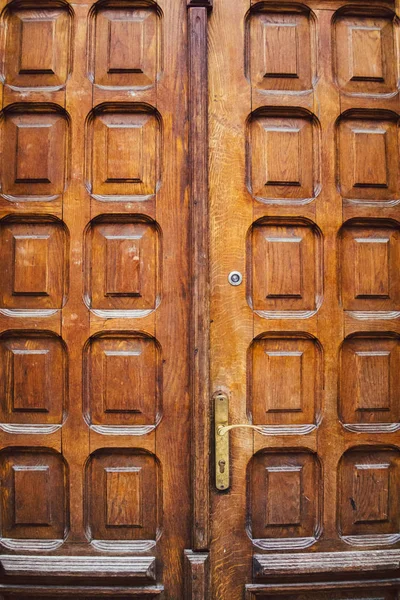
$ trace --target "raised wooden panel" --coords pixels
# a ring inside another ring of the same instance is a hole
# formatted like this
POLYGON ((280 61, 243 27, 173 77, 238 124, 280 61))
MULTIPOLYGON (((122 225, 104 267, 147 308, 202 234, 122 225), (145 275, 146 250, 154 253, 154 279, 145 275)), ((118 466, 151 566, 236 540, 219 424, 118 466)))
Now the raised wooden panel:
POLYGON ((300 336, 281 335, 256 339, 251 345, 248 356, 248 409, 254 424, 271 426, 268 430, 277 434, 291 432, 295 434, 308 432, 316 422, 322 388, 321 355, 321 350, 317 340, 300 336))
POLYGON ((298 317, 304 317, 316 311, 320 304, 322 296, 321 267, 321 243, 320 234, 316 228, 309 224, 298 221, 289 222, 269 220, 257 222, 253 227, 249 238, 248 251, 249 255, 248 268, 248 299, 252 308, 267 318, 298 317))
POLYGON ((41 7, 34 7, 27 2, 12 3, 8 5, 3 17, 6 29, 4 56, 4 76, 6 84, 13 88, 48 88, 57 89, 65 86, 70 70, 70 51, 72 16, 67 3, 46 1, 41 3, 41 7))
POLYGON ((107 2, 100 5, 92 15, 91 77, 95 84, 103 87, 122 88, 138 88, 149 87, 155 84, 160 73, 162 48, 161 31, 161 17, 154 5, 141 6, 136 3, 107 2))
POLYGON ((92 115, 88 142, 89 146, 87 154, 89 162, 88 167, 89 188, 92 194, 99 200, 145 200, 155 194, 158 188, 160 180, 160 139, 161 125, 156 113, 134 104, 129 107, 122 105, 122 109, 107 108, 92 115))
MULTIPOLYGON (((160 531, 161 523, 161 504, 162 500, 161 477, 157 460, 153 455, 139 450, 118 450, 101 450, 92 455, 87 468, 87 521, 86 526, 88 535, 93 542, 104 540, 104 541, 123 540, 131 542, 134 549, 134 542, 155 541, 160 531)), ((108 547, 112 549, 112 542, 108 547)))
POLYGON ((339 10, 335 18, 334 39, 336 79, 338 84, 346 93, 355 95, 372 94, 386 94, 395 93, 397 89, 397 63, 395 14, 389 10, 372 8, 368 10, 351 7, 352 8, 339 10))
POLYGON ((308 9, 299 8, 277 9, 260 3, 254 8, 248 20, 247 27, 246 51, 247 55, 247 74, 254 86, 264 91, 304 91, 312 88, 315 73, 314 21, 308 9))
POLYGON ((68 487, 67 470, 62 458, 59 454, 49 450, 34 448, 9 448, 1 452, 0 465, 2 484, 1 491, 2 495, 1 510, 1 537, 7 539, 22 540, 27 539, 34 540, 62 540, 68 531, 68 487))
POLYGON ((159 254, 160 250, 160 235, 155 223, 137 217, 137 221, 131 217, 106 217, 93 221, 86 235, 86 302, 93 310, 116 315, 116 311, 125 316, 141 316, 156 308, 159 302, 160 266, 159 254))
POLYGON ((31 109, 24 105, 15 105, 4 111, 2 121, 2 133, 1 156, 2 163, 1 176, 1 192, 8 200, 21 202, 31 200, 52 200, 63 193, 66 183, 67 170, 68 122, 66 115, 60 110, 48 105, 31 105, 31 109))
POLYGON ((12 332, 4 333, 0 338, 0 422, 4 424, 62 424, 67 394, 66 385, 66 374, 67 363, 66 350, 61 338, 46 332, 12 332))
POLYGON ((15 503, 14 510, 15 525, 22 525, 29 526, 42 525, 49 526, 51 517, 50 513, 49 498, 49 466, 27 466, 15 465, 12 467, 14 483, 14 499, 15 503), (41 497, 39 502, 36 494, 31 494, 30 491, 35 489, 40 490, 41 497))
POLYGON ((115 427, 132 427, 144 432, 143 425, 155 426, 161 416, 162 368, 161 350, 155 339, 139 334, 113 333, 92 338, 87 347, 85 363, 86 389, 86 412, 88 421, 103 432, 110 430, 116 431, 115 427))
POLYGON ((143 500, 142 495, 143 487, 141 467, 110 467, 105 469, 106 475, 106 495, 107 499, 106 512, 106 525, 110 527, 119 527, 117 526, 143 528, 143 500), (123 495, 119 503, 117 500, 120 494, 123 489, 123 495))
POLYGON ((342 278, 341 293, 343 309, 353 311, 398 311, 400 307, 400 283, 397 274, 400 257, 399 230, 389 223, 377 221, 351 222, 345 225, 341 233, 341 266, 342 278))
POLYGON ((312 544, 319 535, 320 525, 320 501, 318 492, 320 480, 320 468, 318 460, 313 454, 300 451, 282 451, 270 452, 264 451, 254 455, 249 466, 248 510, 249 514, 249 534, 254 544, 261 548, 268 549, 276 549, 303 548, 312 544))
POLYGON ((358 336, 349 338, 344 341, 341 351, 339 409, 341 421, 352 429, 359 431, 374 431, 397 428, 400 418, 400 340, 395 336, 388 337, 382 334, 373 336, 358 336))
POLYGON ((264 109, 254 114, 249 123, 247 145, 247 173, 249 190, 256 199, 266 203, 289 204, 303 204, 308 202, 319 193, 319 130, 315 119, 309 114, 293 111, 289 114, 281 113, 274 109, 264 109))
POLYGON ((0 282, 0 309, 13 310, 35 310, 60 309, 66 300, 68 281, 68 234, 62 223, 55 219, 19 217, 12 217, 1 220, 0 225, 0 253, 2 257, 3 272, 0 282))
POLYGON ((393 120, 381 118, 371 118, 371 112, 361 112, 350 114, 339 121, 338 130, 338 181, 341 193, 344 198, 355 202, 392 203, 398 200, 400 192, 399 185, 400 178, 399 161, 398 128, 396 122, 397 116, 393 120))
POLYGON ((339 526, 340 534, 350 543, 361 545, 372 545, 376 543, 393 543, 400 539, 400 531, 398 517, 400 506, 397 490, 400 483, 400 454, 398 450, 375 447, 361 447, 347 451, 341 461, 339 473, 339 526))

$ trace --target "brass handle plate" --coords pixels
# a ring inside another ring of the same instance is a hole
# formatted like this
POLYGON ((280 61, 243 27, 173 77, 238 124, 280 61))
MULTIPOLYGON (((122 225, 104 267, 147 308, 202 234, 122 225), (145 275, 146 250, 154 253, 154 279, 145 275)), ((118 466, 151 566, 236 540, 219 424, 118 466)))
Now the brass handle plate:
POLYGON ((217 490, 224 491, 228 489, 230 485, 230 473, 229 456, 229 436, 221 436, 219 432, 219 427, 224 427, 228 425, 229 411, 229 401, 227 395, 219 392, 214 397, 215 448, 215 483, 217 490))
POLYGON ((221 491, 227 490, 230 486, 229 444, 229 431, 238 428, 248 428, 263 434, 263 427, 247 424, 237 424, 229 425, 229 401, 228 397, 225 393, 217 392, 214 397, 215 457, 215 484, 217 489, 221 491))

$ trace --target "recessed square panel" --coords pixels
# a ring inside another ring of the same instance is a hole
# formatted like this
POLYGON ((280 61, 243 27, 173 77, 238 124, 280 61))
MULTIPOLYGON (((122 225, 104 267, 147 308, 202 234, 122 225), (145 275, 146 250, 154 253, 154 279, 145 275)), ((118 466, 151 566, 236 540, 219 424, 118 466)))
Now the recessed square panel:
POLYGON ((37 448, 27 448, 23 450, 15 449, 3 450, 0 457, 0 468, 2 484, 1 521, 1 537, 16 540, 32 539, 45 540, 57 540, 64 539, 68 530, 67 504, 68 476, 62 457, 58 453, 37 448))
POLYGON ((135 450, 101 450, 92 455, 88 463, 86 480, 87 518, 86 526, 92 540, 123 540, 133 542, 143 540, 156 540, 161 524, 161 483, 159 469, 156 459, 152 454, 135 450))
POLYGON ((316 123, 309 117, 294 114, 292 118, 287 116, 280 116, 272 112, 263 112, 253 117, 249 125, 247 145, 247 165, 249 190, 256 199, 267 203, 290 204, 303 204, 311 200, 319 191, 319 174, 318 133, 316 123))
POLYGON ((345 9, 338 12, 336 16, 334 34, 335 64, 337 83, 346 93, 355 95, 370 94, 387 94, 396 92, 397 84, 397 66, 396 35, 394 21, 395 15, 390 11, 372 7, 369 11, 362 9, 345 9))
POLYGON ((365 112, 365 117, 356 118, 348 117, 340 120, 338 134, 338 164, 339 168, 338 177, 341 194, 344 198, 355 201, 374 202, 391 202, 398 200, 400 192, 399 187, 399 158, 398 129, 396 121, 376 118, 370 119, 370 113, 365 112))
POLYGON ((112 6, 106 2, 94 12, 91 24, 93 40, 91 51, 91 75, 97 85, 104 87, 122 88, 149 87, 154 85, 160 72, 162 48, 160 15, 154 5, 136 7, 112 6))
POLYGON ((86 242, 87 247, 86 260, 86 301, 92 309, 110 315, 118 313, 133 316, 142 316, 157 307, 159 299, 160 263, 159 257, 160 247, 159 233, 155 223, 144 220, 133 221, 127 217, 108 219, 104 218, 93 222, 87 233, 86 242))
POLYGON ((306 452, 294 452, 261 452, 253 456, 249 469, 249 482, 248 495, 249 517, 251 537, 258 547, 265 549, 278 549, 290 540, 290 548, 296 548, 314 541, 319 527, 319 498, 317 493, 320 477, 320 469, 318 461, 315 456, 306 452))
POLYGON ((67 152, 68 122, 65 114, 57 111, 47 112, 36 110, 28 110, 20 104, 13 108, 5 111, 2 126, 3 134, 2 138, 1 153, 3 166, 1 181, 1 193, 9 200, 21 202, 31 200, 52 200, 64 192, 67 174, 67 152))
POLYGON ((322 296, 320 235, 316 228, 304 223, 298 222, 289 223, 269 221, 262 221, 256 223, 253 227, 248 246, 250 255, 249 276, 249 302, 252 308, 264 316, 270 318, 295 317, 302 317, 317 310, 322 296))
POLYGON ((341 237, 342 285, 342 305, 345 310, 356 311, 400 311, 400 282, 398 276, 398 266, 400 258, 400 243, 399 232, 396 227, 381 225, 377 221, 375 222, 354 225, 348 224, 343 228, 341 237))
POLYGON ((91 125, 92 129, 89 139, 88 157, 90 161, 88 168, 90 176, 90 192, 99 200, 144 200, 154 195, 158 187, 160 176, 160 159, 159 155, 160 131, 160 122, 154 113, 127 109, 126 112, 117 113, 110 111, 99 112, 94 118, 91 125))
POLYGON ((10 424, 61 424, 66 400, 66 352, 61 339, 54 335, 36 332, 9 332, 0 337, 0 422, 10 424))
POLYGON ((275 10, 271 8, 258 5, 252 12, 247 22, 247 71, 254 87, 264 91, 300 91, 312 89, 315 72, 314 39, 314 24, 308 12, 302 9, 275 10))
POLYGON ((358 545, 363 545, 363 537, 365 537, 364 546, 372 545, 374 537, 377 543, 380 536, 400 533, 398 520, 399 500, 396 491, 400 482, 400 453, 396 450, 376 447, 349 450, 342 459, 340 465, 339 490, 339 526, 341 535, 352 539, 357 537, 358 545))
POLYGON ((397 424, 400 420, 400 343, 398 337, 386 337, 382 335, 371 337, 352 337, 345 340, 342 347, 341 354, 339 411, 342 422, 354 426, 358 430, 368 430, 375 425, 375 429, 379 429, 379 425, 397 424))
POLYGON ((279 433, 279 427, 294 426, 294 433, 302 430, 295 426, 308 425, 315 423, 317 410, 319 405, 321 391, 321 362, 320 349, 315 340, 301 337, 283 337, 267 337, 255 340, 250 348, 248 373, 249 381, 249 410, 252 416, 253 423, 259 425, 271 425, 276 427, 276 433, 279 433))
POLYGON ((92 338, 87 350, 85 365, 86 387, 86 410, 89 422, 94 425, 109 426, 130 426, 155 425, 160 416, 161 406, 161 353, 156 341, 152 338, 137 334, 125 335, 115 333, 92 338))
POLYGON ((71 14, 67 7, 55 2, 44 1, 40 10, 30 7, 28 3, 9 4, 5 13, 6 25, 5 48, 4 52, 5 60, 4 65, 5 81, 8 86, 15 88, 60 88, 65 85, 70 71, 71 14))
POLYGON ((6 218, 0 222, 0 251, 3 263, 3 271, 0 283, 0 308, 11 310, 54 310, 62 308, 66 298, 68 279, 68 242, 67 233, 61 222, 56 220, 36 219, 29 220, 23 217, 6 218))

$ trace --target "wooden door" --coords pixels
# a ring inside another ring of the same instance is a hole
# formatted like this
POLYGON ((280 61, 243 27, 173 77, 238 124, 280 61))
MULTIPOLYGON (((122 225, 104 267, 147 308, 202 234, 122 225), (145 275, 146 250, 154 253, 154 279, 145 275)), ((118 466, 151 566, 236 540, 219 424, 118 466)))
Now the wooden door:
POLYGON ((183 551, 190 546, 189 378, 188 357, 188 187, 187 150, 186 39, 186 1, 108 0, 99 2, 52 0, 2 2, 1 27, 2 37, 0 249, 1 513, 1 595, 94 595, 183 598, 183 551))
POLYGON ((305 2, 236 0, 74 0, 3 0, 1 13, 0 334, 0 593, 2 598, 123 597, 198 600, 397 600, 400 562, 400 464, 399 93, 399 24, 394 0, 309 0, 305 2), (228 397, 230 424, 254 424, 262 432, 236 428, 230 432, 230 488, 216 491, 209 414, 216 393, 228 397))
POLYGON ((400 284, 398 26, 394 1, 309 0, 301 4, 285 1, 215 0, 209 23, 210 194, 211 220, 211 374, 213 394, 222 393, 229 397, 229 423, 260 425, 262 433, 238 428, 224 435, 230 436, 230 490, 212 493, 212 599, 311 599, 397 599, 389 577, 398 574, 400 530, 399 493, 400 478, 399 421, 400 284), (227 276, 236 270, 243 275, 243 284, 231 286, 227 276))

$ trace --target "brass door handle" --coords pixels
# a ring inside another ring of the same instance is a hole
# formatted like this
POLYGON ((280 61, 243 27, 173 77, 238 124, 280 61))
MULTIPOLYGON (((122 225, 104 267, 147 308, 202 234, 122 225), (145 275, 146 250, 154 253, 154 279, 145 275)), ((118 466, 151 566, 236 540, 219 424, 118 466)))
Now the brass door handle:
POLYGON ((229 436, 227 434, 230 430, 238 428, 244 428, 251 429, 263 434, 263 427, 247 424, 235 424, 229 425, 229 401, 228 397, 225 393, 217 392, 214 397, 215 453, 215 484, 217 489, 221 491, 227 490, 230 486, 229 444, 229 436))
POLYGON ((227 426, 220 425, 218 426, 217 431, 218 435, 222 436, 226 434, 228 432, 233 429, 242 428, 246 428, 251 429, 260 433, 263 433, 263 429, 261 426, 257 426, 248 424, 235 424, 231 425, 225 425, 227 426))

